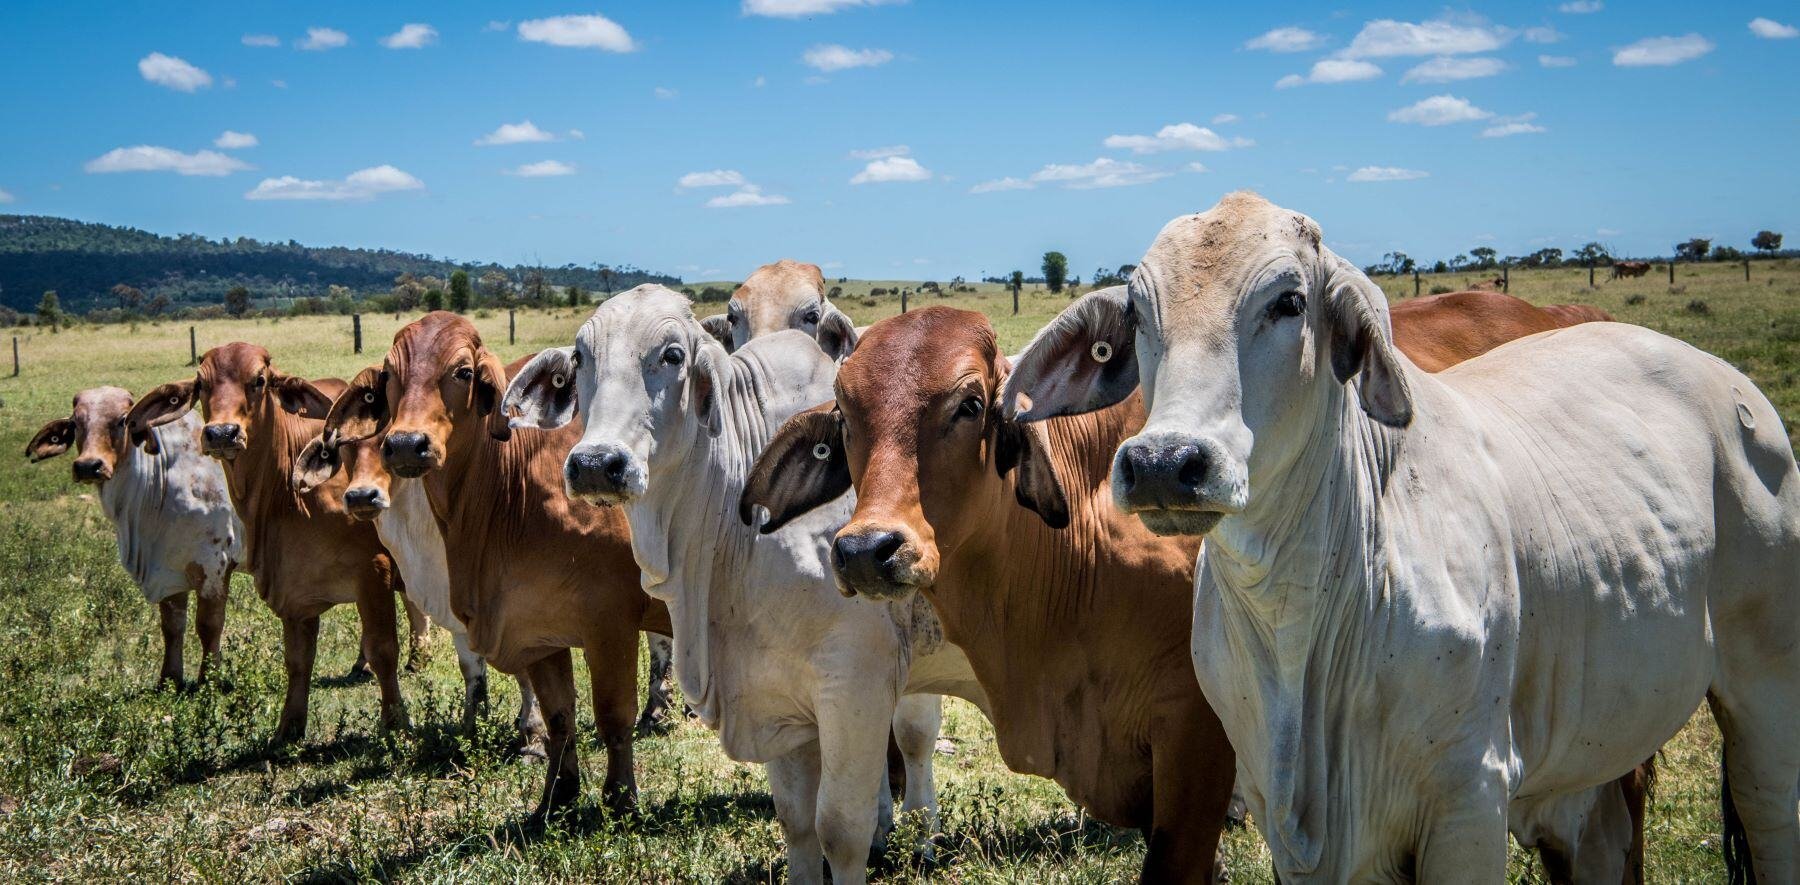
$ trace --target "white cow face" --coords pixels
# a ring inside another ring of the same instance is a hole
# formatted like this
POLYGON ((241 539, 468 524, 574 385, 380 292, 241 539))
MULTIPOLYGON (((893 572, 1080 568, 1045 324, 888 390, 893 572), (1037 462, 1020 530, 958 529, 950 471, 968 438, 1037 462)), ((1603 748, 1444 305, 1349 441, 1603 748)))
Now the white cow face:
POLYGON ((663 453, 686 450, 700 433, 718 434, 722 417, 715 397, 725 352, 695 319, 685 296, 660 286, 645 284, 602 303, 578 332, 574 346, 542 351, 510 383, 505 404, 521 413, 514 423, 549 428, 563 426, 578 413, 584 416, 584 433, 564 463, 565 488, 569 495, 608 504, 625 504, 637 500, 647 491, 651 467, 663 453))

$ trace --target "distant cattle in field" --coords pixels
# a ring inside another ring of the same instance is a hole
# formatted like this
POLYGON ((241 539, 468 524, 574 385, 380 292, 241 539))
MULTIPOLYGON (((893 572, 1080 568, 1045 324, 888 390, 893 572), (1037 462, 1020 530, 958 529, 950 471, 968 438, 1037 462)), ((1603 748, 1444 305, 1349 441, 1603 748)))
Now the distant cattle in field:
POLYGON ((1620 261, 1612 264, 1612 280, 1626 277, 1641 277, 1647 274, 1651 266, 1648 261, 1620 261))

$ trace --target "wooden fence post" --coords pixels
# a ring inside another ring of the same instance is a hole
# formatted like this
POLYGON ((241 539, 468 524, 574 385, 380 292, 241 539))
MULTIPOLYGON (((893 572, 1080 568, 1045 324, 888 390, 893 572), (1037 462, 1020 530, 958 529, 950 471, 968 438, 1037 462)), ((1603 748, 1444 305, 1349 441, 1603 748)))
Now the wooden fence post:
POLYGON ((516 343, 516 311, 509 308, 509 345, 516 343))
POLYGON ((1672 257, 1668 264, 1668 281, 1672 287, 1675 283, 1675 261, 1672 257))
POLYGON ((359 313, 353 313, 352 317, 353 321, 353 352, 359 355, 362 351, 362 326, 359 313))
POLYGON ((901 313, 903 314, 908 311, 908 294, 905 289, 901 289, 901 313))
POLYGON ((198 362, 196 327, 190 324, 190 366, 197 366, 198 362))
POLYGON ((1750 263, 1748 259, 1744 259, 1743 264, 1746 283, 1750 281, 1750 263))
POLYGON ((1592 288, 1595 286, 1595 267, 1594 263, 1590 261, 1588 265, 1589 275, 1589 287, 1592 288))
POLYGON ((1502 264, 1502 289, 1503 293, 1509 293, 1510 289, 1510 279, 1509 266, 1502 264))
POLYGON ((1419 270, 1415 267, 1413 274, 1415 289, 1414 296, 1419 297, 1421 290, 1421 279, 1419 270))
POLYGON ((15 334, 12 339, 13 363, 13 369, 12 376, 17 378, 20 374, 20 363, 18 338, 15 334))
POLYGON ((1019 296, 1019 286, 1012 286, 1012 312, 1014 316, 1018 315, 1020 307, 1019 296))

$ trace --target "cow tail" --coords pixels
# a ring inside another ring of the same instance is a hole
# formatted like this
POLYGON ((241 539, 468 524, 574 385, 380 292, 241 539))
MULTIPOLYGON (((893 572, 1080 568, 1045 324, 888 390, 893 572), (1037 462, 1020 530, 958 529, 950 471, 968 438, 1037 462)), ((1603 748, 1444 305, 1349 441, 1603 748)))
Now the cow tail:
POLYGON ((1755 877, 1747 832, 1735 806, 1729 783, 1728 750, 1721 750, 1720 798, 1722 825, 1722 853, 1726 865, 1728 885, 1747 885, 1755 881, 1755 877))

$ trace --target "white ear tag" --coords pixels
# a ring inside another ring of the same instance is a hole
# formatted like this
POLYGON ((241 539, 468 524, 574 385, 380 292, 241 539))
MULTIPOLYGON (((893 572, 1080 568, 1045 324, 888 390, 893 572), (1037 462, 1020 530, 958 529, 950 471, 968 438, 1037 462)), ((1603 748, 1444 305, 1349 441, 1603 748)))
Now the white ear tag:
POLYGON ((1104 341, 1097 341, 1090 347, 1090 354, 1095 361, 1103 363, 1109 361, 1113 354, 1113 349, 1111 343, 1104 341))
POLYGON ((567 380, 566 376, 561 373, 554 373, 551 378, 551 383, 554 388, 560 389, 566 386, 567 380))
POLYGON ((812 450, 813 457, 818 460, 822 461, 829 460, 831 453, 831 447, 827 444, 822 442, 815 444, 812 450))

